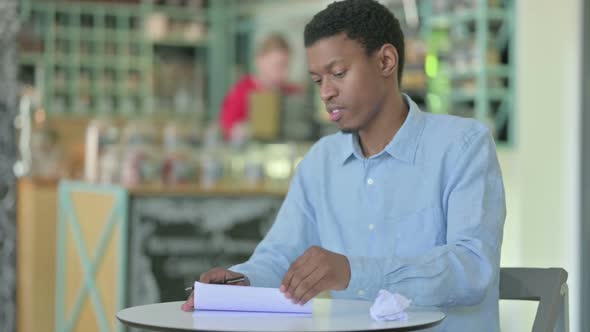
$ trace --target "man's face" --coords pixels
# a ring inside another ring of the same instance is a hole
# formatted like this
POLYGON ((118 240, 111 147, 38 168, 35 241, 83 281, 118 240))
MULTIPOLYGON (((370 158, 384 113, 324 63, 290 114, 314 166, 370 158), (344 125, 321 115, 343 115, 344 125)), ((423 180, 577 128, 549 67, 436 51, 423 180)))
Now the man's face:
POLYGON ((369 56, 361 44, 356 41, 350 39, 344 33, 321 39, 306 49, 309 72, 313 81, 318 85, 321 98, 325 104, 331 120, 336 123, 343 132, 354 132, 365 129, 381 109, 386 91, 385 81, 381 73, 381 68, 377 53, 369 56))

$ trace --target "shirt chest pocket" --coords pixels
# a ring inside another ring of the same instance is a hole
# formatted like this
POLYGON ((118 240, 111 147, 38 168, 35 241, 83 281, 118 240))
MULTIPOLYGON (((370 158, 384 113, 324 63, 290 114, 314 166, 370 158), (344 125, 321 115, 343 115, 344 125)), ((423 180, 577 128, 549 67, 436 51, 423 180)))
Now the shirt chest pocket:
POLYGON ((435 247, 445 243, 446 233, 443 221, 442 213, 439 208, 430 207, 426 207, 410 212, 388 217, 386 221, 391 230, 394 235, 394 243, 392 243, 394 254, 399 257, 408 258, 416 257, 425 254, 435 247))

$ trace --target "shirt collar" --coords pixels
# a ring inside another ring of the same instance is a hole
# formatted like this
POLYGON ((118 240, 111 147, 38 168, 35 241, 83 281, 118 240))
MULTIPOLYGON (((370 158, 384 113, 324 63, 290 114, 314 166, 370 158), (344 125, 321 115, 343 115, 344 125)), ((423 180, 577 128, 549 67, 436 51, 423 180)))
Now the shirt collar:
MULTIPOLYGON (((402 94, 409 107, 409 112, 407 117, 402 126, 393 138, 379 155, 386 153, 392 157, 408 163, 413 163, 418 146, 424 127, 424 115, 415 102, 408 95, 402 94)), ((342 145, 341 162, 343 165, 353 156, 359 159, 364 159, 361 148, 359 143, 357 133, 343 135, 345 139, 342 145)))

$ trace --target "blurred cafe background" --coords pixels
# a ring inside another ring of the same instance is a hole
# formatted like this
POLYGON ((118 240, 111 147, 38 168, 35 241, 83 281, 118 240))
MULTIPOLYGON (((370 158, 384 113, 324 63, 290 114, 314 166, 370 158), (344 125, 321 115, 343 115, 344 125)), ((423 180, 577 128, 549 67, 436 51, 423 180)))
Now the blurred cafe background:
MULTIPOLYGON (((332 1, 313 0, 0 0, 0 281, 0 331, 123 331, 114 315, 120 308, 149 303, 183 300, 188 294, 183 289, 212 266, 229 266, 247 259, 274 220, 297 164, 316 140, 338 130, 330 121, 306 68, 303 28, 313 15, 332 1), (267 67, 285 71, 274 89, 243 88, 248 81, 262 78, 267 67), (229 127, 223 118, 226 107, 247 110, 229 127), (236 89, 250 89, 239 102, 228 97, 236 89), (279 48, 268 46, 274 36, 279 48)), ((584 315, 590 302, 590 243, 588 174, 590 136, 583 130, 590 122, 582 110, 590 107, 590 4, 583 0, 381 0, 401 21, 406 40, 406 59, 402 88, 426 112, 476 118, 488 125, 495 137, 506 189, 508 207, 501 266, 565 267, 569 273, 569 322, 571 331, 590 331, 590 318, 584 315)), ((501 302, 502 331, 530 331, 536 304, 501 302)))

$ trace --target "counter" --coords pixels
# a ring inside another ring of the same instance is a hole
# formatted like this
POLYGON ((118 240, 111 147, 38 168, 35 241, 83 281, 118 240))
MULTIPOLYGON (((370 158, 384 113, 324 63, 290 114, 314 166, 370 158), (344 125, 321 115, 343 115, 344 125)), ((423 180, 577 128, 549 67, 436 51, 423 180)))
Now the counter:
POLYGON ((115 312, 125 307, 151 303, 183 300, 187 295, 183 289, 198 278, 200 274, 215 266, 229 266, 246 260, 273 222, 287 190, 287 185, 268 184, 236 187, 226 183, 207 189, 192 185, 169 187, 154 185, 126 188, 119 186, 86 184, 81 182, 41 183, 28 179, 21 179, 19 185, 19 236, 18 273, 19 323, 19 331, 57 330, 62 331, 124 331, 123 327, 115 320, 115 312))

